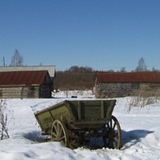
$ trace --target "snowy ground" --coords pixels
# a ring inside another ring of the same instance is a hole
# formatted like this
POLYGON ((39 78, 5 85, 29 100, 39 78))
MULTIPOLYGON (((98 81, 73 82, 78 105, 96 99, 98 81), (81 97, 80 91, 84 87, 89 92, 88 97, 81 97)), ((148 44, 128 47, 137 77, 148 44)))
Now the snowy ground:
MULTIPOLYGON (((130 112, 128 112, 129 107, 132 100, 132 97, 120 98, 117 99, 117 103, 114 109, 113 113, 119 121, 122 129, 123 139, 123 146, 121 150, 102 148, 94 150, 87 149, 83 148, 79 148, 72 150, 68 148, 63 147, 57 142, 41 142, 41 131, 39 126, 34 116, 34 112, 38 110, 52 105, 67 98, 70 98, 70 94, 66 92, 62 95, 61 93, 53 95, 56 97, 49 99, 10 99, 6 100, 6 107, 8 118, 8 132, 11 138, 5 139, 0 141, 0 160, 28 160, 32 159, 41 160, 143 160, 160 160, 160 101, 158 100, 154 103, 143 108, 137 107, 132 108, 130 112)), ((77 97, 77 99, 89 98, 91 99, 94 97, 88 92, 84 94, 80 93, 77 97)), ((74 96, 78 93, 72 93, 74 96)))

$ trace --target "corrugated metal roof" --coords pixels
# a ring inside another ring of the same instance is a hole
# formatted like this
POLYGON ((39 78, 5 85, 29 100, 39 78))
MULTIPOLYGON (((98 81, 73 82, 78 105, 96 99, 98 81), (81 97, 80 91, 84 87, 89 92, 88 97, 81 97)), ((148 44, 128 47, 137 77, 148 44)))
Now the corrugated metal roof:
POLYGON ((15 66, 9 67, 11 66, 6 66, 4 67, 0 66, 0 72, 4 72, 19 71, 37 71, 40 70, 38 71, 47 70, 50 76, 51 77, 55 77, 55 74, 56 70, 54 65, 50 65, 48 66, 15 66))
POLYGON ((4 72, 0 72, 0 85, 27 85, 36 84, 38 85, 42 83, 46 75, 47 73, 48 75, 48 71, 44 71, 46 70, 42 71, 20 71, 4 72))
POLYGON ((160 83, 160 73, 158 72, 128 72, 124 73, 120 72, 113 72, 115 73, 109 72, 97 72, 96 77, 96 81, 100 83, 160 83))

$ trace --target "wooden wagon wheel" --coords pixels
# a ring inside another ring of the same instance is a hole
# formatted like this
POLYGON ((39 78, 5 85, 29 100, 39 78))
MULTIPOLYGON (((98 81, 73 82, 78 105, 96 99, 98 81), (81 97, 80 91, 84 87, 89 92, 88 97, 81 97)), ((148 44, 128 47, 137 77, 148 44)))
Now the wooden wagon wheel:
POLYGON ((61 142, 61 144, 67 147, 69 142, 67 141, 69 141, 68 138, 68 133, 67 129, 65 125, 62 121, 58 120, 55 120, 52 125, 51 131, 51 135, 52 141, 56 141, 61 142))
POLYGON ((106 147, 114 149, 114 148, 119 149, 122 147, 122 139, 121 128, 119 123, 117 119, 113 116, 112 116, 110 121, 107 123, 106 128, 106 136, 103 137, 104 143, 106 147))

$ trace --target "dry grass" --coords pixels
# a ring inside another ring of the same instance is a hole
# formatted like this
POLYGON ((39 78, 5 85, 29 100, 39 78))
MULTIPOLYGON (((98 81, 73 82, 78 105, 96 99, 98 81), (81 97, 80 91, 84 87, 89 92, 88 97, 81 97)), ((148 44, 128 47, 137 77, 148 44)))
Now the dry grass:
POLYGON ((131 107, 137 107, 142 108, 147 106, 148 105, 153 104, 159 100, 160 98, 160 90, 159 88, 152 90, 151 90, 147 88, 143 88, 143 89, 138 90, 135 92, 133 97, 130 102, 128 107, 128 111, 129 111, 133 108, 131 107))

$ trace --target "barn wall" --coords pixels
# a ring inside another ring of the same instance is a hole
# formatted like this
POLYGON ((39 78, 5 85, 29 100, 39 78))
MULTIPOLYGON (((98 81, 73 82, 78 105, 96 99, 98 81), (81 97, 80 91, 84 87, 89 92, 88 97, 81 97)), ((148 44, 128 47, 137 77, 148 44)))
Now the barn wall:
POLYGON ((100 83, 95 85, 94 90, 95 96, 98 98, 115 97, 133 96, 139 95, 143 96, 160 96, 160 84, 158 83, 150 84, 152 83, 100 83))
POLYGON ((41 84, 40 91, 40 98, 50 98, 51 97, 51 93, 52 87, 51 85, 43 84, 42 86, 41 84))
POLYGON ((25 98, 39 98, 39 87, 37 86, 31 86, 27 87, 23 87, 23 93, 22 97, 25 98))
POLYGON ((20 98, 22 93, 22 87, 3 87, 1 88, 0 89, 0 98, 5 98, 3 99, 10 98, 20 98))
POLYGON ((115 97, 128 96, 132 90, 132 84, 130 83, 98 83, 100 84, 96 84, 95 89, 95 93, 96 97, 104 98, 105 97, 115 97))
POLYGON ((3 99, 8 98, 39 98, 39 88, 37 85, 36 87, 32 86, 29 87, 25 86, 7 86, 5 87, 0 87, 0 98, 5 98, 3 99))
POLYGON ((53 79, 50 79, 52 78, 48 75, 45 76, 47 77, 45 77, 43 82, 40 86, 39 91, 39 97, 42 98, 50 98, 51 97, 51 93, 53 90, 53 79))
POLYGON ((38 86, 6 86, 0 87, 0 98, 5 98, 3 99, 12 98, 49 98, 51 97, 52 85, 42 84, 44 85, 38 86))

